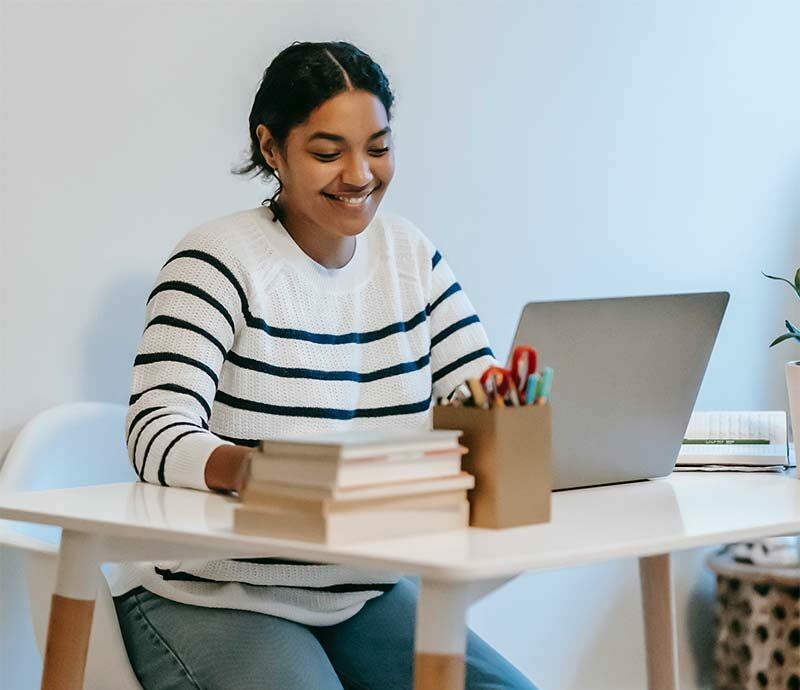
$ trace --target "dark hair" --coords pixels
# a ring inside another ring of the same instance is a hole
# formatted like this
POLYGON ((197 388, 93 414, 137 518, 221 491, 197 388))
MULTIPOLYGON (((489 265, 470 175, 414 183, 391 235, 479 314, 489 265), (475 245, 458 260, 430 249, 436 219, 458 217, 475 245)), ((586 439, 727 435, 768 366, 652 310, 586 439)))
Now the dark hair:
POLYGON ((250 160, 231 171, 235 174, 244 175, 253 172, 253 177, 260 175, 267 179, 274 177, 278 183, 278 188, 273 197, 263 201, 262 205, 269 203, 274 219, 282 215, 276 199, 282 190, 282 184, 262 155, 256 129, 260 123, 268 127, 283 155, 290 130, 306 121, 314 110, 336 94, 353 89, 360 89, 373 94, 382 102, 389 120, 394 99, 387 77, 379 65, 367 54, 352 44, 345 42, 294 42, 275 57, 265 71, 255 97, 249 118, 250 142, 250 160))

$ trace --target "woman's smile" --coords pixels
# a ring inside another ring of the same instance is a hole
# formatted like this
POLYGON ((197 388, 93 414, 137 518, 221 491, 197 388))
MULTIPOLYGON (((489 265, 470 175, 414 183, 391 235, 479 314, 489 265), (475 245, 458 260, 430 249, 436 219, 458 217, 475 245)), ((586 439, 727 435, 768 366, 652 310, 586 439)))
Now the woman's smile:
POLYGON ((357 194, 331 194, 324 192, 321 194, 335 204, 337 208, 351 210, 361 210, 367 207, 367 200, 372 198, 372 194, 378 187, 378 185, 368 192, 357 194))

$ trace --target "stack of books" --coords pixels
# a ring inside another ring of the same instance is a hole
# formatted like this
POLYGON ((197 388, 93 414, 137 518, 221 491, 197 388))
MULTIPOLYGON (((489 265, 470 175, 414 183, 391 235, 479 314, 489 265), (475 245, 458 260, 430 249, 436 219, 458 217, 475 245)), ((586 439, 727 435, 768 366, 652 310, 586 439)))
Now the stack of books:
POLYGON ((235 513, 234 528, 241 533, 314 541, 333 545, 464 528, 469 524, 468 490, 474 488, 474 477, 460 470, 462 455, 468 451, 458 443, 461 430, 433 430, 429 431, 358 431, 262 441, 253 456, 248 480, 235 513))

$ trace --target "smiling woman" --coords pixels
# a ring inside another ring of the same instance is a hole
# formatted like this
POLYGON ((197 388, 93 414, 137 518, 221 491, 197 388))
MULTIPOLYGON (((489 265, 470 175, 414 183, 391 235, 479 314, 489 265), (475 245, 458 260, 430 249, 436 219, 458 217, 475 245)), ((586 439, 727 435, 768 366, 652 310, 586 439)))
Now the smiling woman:
MULTIPOLYGON (((134 365, 126 432, 130 459, 142 481, 201 490, 239 491, 251 451, 260 440, 288 434, 381 428, 431 428, 431 398, 448 394, 460 383, 496 363, 479 319, 442 255, 416 226, 399 215, 376 213, 395 172, 390 120, 393 98, 385 73, 368 55, 349 43, 293 43, 275 58, 265 72, 250 113, 250 162, 233 172, 276 178, 279 190, 261 206, 213 220, 188 232, 165 262, 146 305, 146 325, 134 365)), ((417 587, 413 581, 394 574, 272 558, 143 563, 122 567, 111 584, 120 624, 132 665, 145 689, 273 689, 411 688, 417 587)), ((467 690, 532 689, 530 682, 487 644, 470 631, 465 656, 467 690)))
POLYGON ((250 114, 251 161, 234 172, 245 174, 254 171, 278 181, 278 190, 267 202, 295 241, 308 255, 324 266, 338 268, 347 263, 354 253, 355 239, 372 219, 394 175, 394 154, 389 123, 394 98, 384 71, 359 49, 344 43, 322 44, 296 43, 275 58, 265 73, 250 114))
POLYGON ((331 98, 316 109, 305 123, 295 126, 282 146, 278 144, 267 126, 261 124, 256 128, 261 152, 281 182, 280 201, 270 200, 297 244, 320 264, 337 269, 351 258, 354 251, 355 239, 372 219, 394 175, 394 156, 386 111, 380 100, 371 93, 351 88, 331 98))

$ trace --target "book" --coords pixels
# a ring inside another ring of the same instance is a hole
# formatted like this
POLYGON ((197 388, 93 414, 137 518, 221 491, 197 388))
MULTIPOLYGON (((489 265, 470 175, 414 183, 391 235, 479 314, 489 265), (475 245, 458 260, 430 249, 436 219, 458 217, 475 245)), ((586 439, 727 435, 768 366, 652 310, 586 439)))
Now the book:
POLYGON ((674 468, 676 472, 719 472, 723 471, 728 472, 784 472, 788 468, 784 465, 760 465, 756 466, 750 465, 738 465, 730 464, 718 465, 705 464, 701 465, 678 465, 674 468))
POLYGON ((266 456, 314 457, 341 460, 346 460, 380 456, 392 453, 407 453, 440 450, 458 447, 459 430, 362 430, 266 439, 259 443, 259 453, 266 456))
POLYGON ((750 467, 767 469, 789 466, 786 413, 781 411, 732 412, 696 412, 692 414, 677 461, 677 467, 704 467, 717 469, 750 467))
POLYGON ((312 457, 294 457, 266 456, 255 452, 250 469, 251 478, 261 481, 321 487, 339 487, 343 488, 376 484, 442 477, 455 476, 461 472, 461 459, 468 449, 460 446, 446 450, 361 458, 357 460, 335 460, 312 457))
POLYGON ((394 497, 378 498, 355 501, 334 501, 329 499, 311 500, 280 496, 273 496, 262 497, 258 500, 244 500, 243 504, 251 508, 323 515, 329 515, 334 513, 397 510, 444 507, 467 499, 466 489, 459 489, 418 495, 403 495, 394 497))
POLYGON ((431 495, 441 498, 448 495, 459 494, 463 499, 466 491, 475 487, 474 476, 462 471, 458 476, 370 485, 343 489, 337 487, 331 488, 308 487, 250 480, 242 493, 242 500, 247 506, 271 506, 305 511, 330 512, 338 510, 359 509, 376 506, 376 502, 400 501, 405 498, 431 495))
POLYGON ((681 466, 708 465, 752 466, 756 467, 777 465, 788 466, 788 452, 785 444, 755 444, 753 445, 683 445, 679 452, 677 464, 681 466))
MULTIPOLYGON (((386 539, 467 528, 469 523, 469 502, 465 499, 440 504, 428 505, 420 504, 416 507, 388 507, 323 514, 243 505, 237 507, 234 512, 234 530, 239 533, 275 538, 311 541, 333 545, 342 545, 361 541, 386 539)), ((420 498, 430 499, 431 495, 420 498)))

